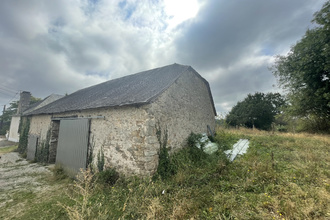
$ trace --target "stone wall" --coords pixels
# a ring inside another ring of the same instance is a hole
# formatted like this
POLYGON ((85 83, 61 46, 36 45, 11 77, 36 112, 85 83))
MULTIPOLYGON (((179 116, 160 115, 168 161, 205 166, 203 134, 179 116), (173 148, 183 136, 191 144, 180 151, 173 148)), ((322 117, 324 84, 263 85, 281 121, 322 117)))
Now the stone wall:
POLYGON ((147 110, 155 122, 159 121, 162 129, 168 129, 168 146, 175 150, 181 148, 185 143, 185 141, 191 132, 198 133, 207 133, 207 125, 209 125, 212 131, 215 129, 215 114, 213 110, 213 101, 210 96, 207 85, 197 73, 191 71, 187 71, 177 79, 177 81, 168 89, 153 103, 149 105, 147 110))
MULTIPOLYGON (((153 103, 138 107, 136 106, 125 106, 119 107, 88 110, 53 115, 53 117, 68 117, 91 118, 90 131, 90 143, 94 148, 94 163, 96 166, 97 156, 98 152, 103 148, 105 157, 105 167, 114 167, 121 173, 129 175, 151 175, 156 170, 158 163, 158 158, 159 144, 156 135, 156 124, 159 122, 163 131, 168 129, 168 146, 175 150, 183 146, 186 139, 191 132, 200 133, 207 133, 207 124, 214 130, 215 122, 212 101, 209 94, 208 87, 198 74, 193 72, 188 71, 181 76, 173 85, 156 99, 153 103), (94 118, 97 116, 102 116, 102 118, 94 118)), ((46 139, 47 132, 51 125, 51 115, 45 115, 43 116, 33 116, 31 121, 30 130, 31 134, 39 135, 41 140, 46 139)))
POLYGON ((90 143, 94 148, 94 157, 93 161, 96 165, 98 152, 103 148, 105 157, 105 167, 114 167, 121 173, 129 175, 146 175, 156 168, 155 166, 146 171, 145 166, 145 148, 150 142, 157 141, 154 137, 150 130, 148 114, 143 107, 121 107, 102 109, 87 110, 79 112, 72 112, 64 114, 57 114, 53 117, 68 117, 73 116, 81 118, 91 117, 90 134, 90 143), (97 116, 102 116, 105 118, 94 118, 97 116))
POLYGON ((44 141, 45 141, 47 137, 47 133, 51 126, 51 116, 49 115, 39 115, 35 116, 32 116, 31 118, 30 125, 30 129, 29 134, 35 135, 39 137, 39 142, 44 141))

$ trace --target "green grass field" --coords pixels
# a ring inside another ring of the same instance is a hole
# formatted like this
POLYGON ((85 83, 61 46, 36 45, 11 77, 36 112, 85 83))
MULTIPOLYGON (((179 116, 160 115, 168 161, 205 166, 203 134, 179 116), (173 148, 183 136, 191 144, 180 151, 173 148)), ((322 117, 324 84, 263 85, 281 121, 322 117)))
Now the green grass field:
POLYGON ((224 143, 224 147, 233 144, 239 138, 247 138, 251 141, 248 152, 231 163, 226 160, 222 153, 202 157, 197 161, 192 161, 186 148, 171 156, 172 160, 177 168, 176 174, 165 181, 159 179, 154 181, 150 178, 141 179, 136 177, 126 178, 121 178, 112 186, 93 182, 92 174, 85 172, 80 181, 74 182, 68 179, 63 179, 61 171, 55 169, 58 175, 41 177, 44 184, 50 184, 49 191, 33 192, 17 191, 11 195, 12 199, 0 208, 1 218, 11 219, 9 208, 18 212, 14 219, 164 219, 330 219, 330 137, 325 135, 272 133, 243 129, 239 130, 218 130, 217 140, 224 143))

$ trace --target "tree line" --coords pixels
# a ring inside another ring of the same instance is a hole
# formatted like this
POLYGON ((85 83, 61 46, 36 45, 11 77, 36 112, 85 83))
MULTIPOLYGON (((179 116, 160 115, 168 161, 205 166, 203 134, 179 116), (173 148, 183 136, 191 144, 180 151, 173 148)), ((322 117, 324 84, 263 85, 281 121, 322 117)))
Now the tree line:
POLYGON ((268 130, 273 123, 283 126, 291 126, 303 131, 309 131, 330 132, 330 34, 330 1, 326 1, 321 10, 315 13, 312 21, 316 24, 315 28, 307 30, 303 37, 292 47, 287 55, 278 55, 273 66, 271 68, 272 72, 278 80, 280 86, 287 93, 283 96, 277 93, 272 93, 264 94, 262 93, 248 94, 244 100, 236 104, 229 113, 226 118, 227 123, 234 126, 240 125, 268 130))

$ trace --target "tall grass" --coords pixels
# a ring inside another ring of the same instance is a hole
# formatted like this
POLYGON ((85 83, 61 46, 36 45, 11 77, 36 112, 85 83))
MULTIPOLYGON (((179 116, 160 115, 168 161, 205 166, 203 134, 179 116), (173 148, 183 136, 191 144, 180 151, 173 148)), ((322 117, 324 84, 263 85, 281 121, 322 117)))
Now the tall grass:
MULTIPOLYGON (((240 138, 248 138, 251 145, 246 154, 229 163, 224 154, 220 151, 212 155, 204 155, 196 158, 192 156, 189 147, 184 148, 170 157, 177 169, 176 174, 165 180, 157 179, 132 177, 128 178, 120 177, 114 185, 103 185, 90 179, 91 190, 89 194, 77 191, 71 199, 63 199, 61 208, 57 206, 58 212, 63 212, 67 215, 57 215, 64 219, 70 217, 70 209, 79 210, 76 215, 85 213, 89 218, 100 219, 330 219, 330 137, 325 135, 295 134, 270 133, 256 130, 242 129, 238 130, 218 130, 216 140, 222 146, 220 150, 227 149, 240 138), (83 211, 82 207, 89 207, 92 211, 83 211)), ((71 187, 67 191, 74 191, 71 187)), ((76 189, 81 189, 78 184, 76 189)))

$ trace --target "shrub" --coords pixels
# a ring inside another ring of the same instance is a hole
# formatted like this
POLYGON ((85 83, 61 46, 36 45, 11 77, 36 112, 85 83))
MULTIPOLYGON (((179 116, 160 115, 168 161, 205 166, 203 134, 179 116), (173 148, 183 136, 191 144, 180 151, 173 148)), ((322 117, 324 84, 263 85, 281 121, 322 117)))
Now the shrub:
POLYGON ((96 175, 97 179, 97 182, 103 185, 107 185, 111 186, 115 184, 119 178, 119 173, 113 168, 109 168, 97 173, 96 175))
POLYGON ((28 140, 28 136, 30 127, 30 119, 28 118, 21 118, 21 121, 19 126, 20 128, 20 135, 18 148, 18 152, 21 154, 22 154, 26 153, 27 149, 28 140))
POLYGON ((219 149, 223 151, 228 150, 232 148, 233 144, 238 141, 239 138, 232 134, 233 133, 228 132, 223 129, 218 129, 218 130, 214 139, 215 139, 215 142, 219 145, 219 149))
POLYGON ((65 171, 61 165, 57 164, 56 164, 52 170, 54 179, 57 180, 62 180, 68 178, 67 173, 66 175, 65 171))
POLYGON ((203 150, 203 143, 201 143, 201 148, 197 148, 196 145, 196 143, 199 143, 202 136, 202 134, 196 134, 192 132, 191 133, 187 139, 187 146, 189 150, 188 149, 189 156, 191 161, 196 163, 197 162, 202 160, 206 158, 207 156, 207 155, 203 150))
POLYGON ((102 146, 100 151, 98 152, 97 159, 97 167, 99 172, 102 172, 104 169, 105 160, 104 157, 104 153, 103 146, 102 146))
POLYGON ((153 178, 153 179, 157 179, 158 175, 159 176, 164 180, 167 179, 176 173, 176 169, 177 170, 170 158, 167 147, 167 143, 168 133, 167 129, 165 129, 165 133, 162 140, 162 133, 159 123, 157 127, 156 125, 156 134, 160 145, 159 156, 159 160, 157 169, 156 173, 153 178))

